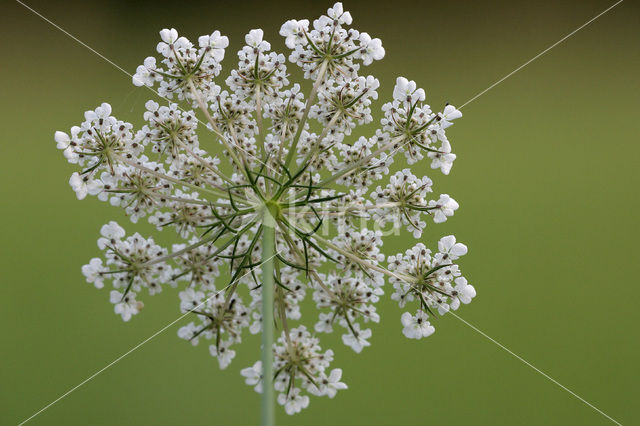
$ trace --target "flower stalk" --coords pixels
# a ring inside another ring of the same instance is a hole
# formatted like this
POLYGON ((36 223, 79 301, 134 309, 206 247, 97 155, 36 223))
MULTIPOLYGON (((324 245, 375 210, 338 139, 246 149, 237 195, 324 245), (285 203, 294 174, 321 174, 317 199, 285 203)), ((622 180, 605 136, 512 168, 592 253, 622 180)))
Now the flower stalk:
POLYGON ((297 146, 305 124, 309 115, 310 110, 320 85, 324 79, 328 64, 328 60, 323 60, 316 79, 313 85, 306 104, 305 109, 290 147, 289 152, 285 160, 285 167, 289 166, 296 152, 297 146))
POLYGON ((273 385, 273 353, 272 349, 274 341, 274 286, 275 230, 276 222, 271 209, 265 209, 264 216, 264 224, 262 246, 262 269, 263 273, 262 280, 262 363, 263 369, 262 373, 263 387, 261 406, 261 426, 275 426, 275 399, 273 385))

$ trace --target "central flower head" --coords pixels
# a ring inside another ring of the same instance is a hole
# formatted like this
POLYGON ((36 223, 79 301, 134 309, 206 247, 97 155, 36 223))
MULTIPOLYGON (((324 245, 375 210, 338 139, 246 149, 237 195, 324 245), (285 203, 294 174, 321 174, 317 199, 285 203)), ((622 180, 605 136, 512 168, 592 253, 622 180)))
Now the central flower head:
POLYGON ((264 202, 262 210, 263 212, 263 224, 268 225, 274 226, 280 217, 282 212, 281 206, 277 201, 273 200, 268 200, 264 202))
POLYGON ((383 105, 379 128, 371 136, 352 135, 360 125, 373 123, 372 104, 378 98, 376 77, 359 75, 362 68, 385 56, 380 40, 349 27, 353 18, 338 2, 311 25, 308 20, 288 20, 279 31, 291 51, 288 58, 311 82, 290 84, 286 56, 272 51, 261 29, 248 32, 236 66, 225 80, 219 79, 228 39, 216 31, 193 43, 173 30, 163 30, 157 49, 161 60, 149 56, 137 69, 132 82, 138 86, 156 87, 166 106, 150 100, 145 105, 144 126, 135 132, 132 125, 114 118, 107 103, 85 114, 85 122, 71 128, 70 135, 57 131, 54 138, 68 161, 81 167, 69 181, 80 200, 89 194, 123 208, 133 223, 146 216, 160 230, 173 227, 181 240, 167 250, 138 234, 129 235, 115 222, 103 227, 99 245, 106 259, 96 258, 82 268, 87 280, 100 289, 108 279, 112 282, 111 302, 126 322, 143 307, 136 299, 143 292, 151 295, 182 282, 180 309, 195 319, 180 329, 178 336, 195 344, 202 340, 211 341, 210 351, 224 369, 232 360, 244 329, 267 336, 275 323, 281 333, 274 346, 268 340, 263 347, 274 352, 274 371, 266 377, 256 366, 242 371, 249 383, 280 391, 278 400, 290 415, 309 404, 306 393, 333 397, 337 389, 344 389, 340 369, 329 370, 334 351, 321 351, 318 334, 343 329, 342 342, 357 352, 370 345, 371 324, 380 321, 375 305, 384 293, 385 281, 393 286, 391 297, 403 308, 410 303, 414 313, 405 312, 401 319, 406 337, 423 338, 435 331, 426 318, 470 302, 475 293, 454 262, 467 251, 452 235, 439 240, 437 255, 419 243, 404 253, 387 257, 382 250, 385 224, 421 237, 430 217, 437 223, 447 220, 459 207, 447 193, 431 199, 432 179, 416 176, 410 168, 390 172, 399 151, 410 165, 427 158, 431 167, 448 174, 455 158, 445 131, 461 113, 450 105, 435 113, 425 102, 425 92, 403 76, 397 79, 392 99, 383 105), (301 302, 310 292, 318 312, 313 328, 302 325, 301 302))

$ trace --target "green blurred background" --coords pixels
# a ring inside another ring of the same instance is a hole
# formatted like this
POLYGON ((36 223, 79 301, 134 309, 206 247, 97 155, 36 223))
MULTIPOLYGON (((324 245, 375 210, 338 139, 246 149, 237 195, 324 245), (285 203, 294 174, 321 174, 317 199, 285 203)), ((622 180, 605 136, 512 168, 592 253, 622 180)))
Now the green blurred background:
MULTIPOLYGON (((628 0, 463 109, 464 116, 449 132, 458 159, 449 177, 430 171, 438 191, 453 195, 462 207, 448 223, 430 227, 424 238, 433 246, 439 237, 453 232, 471 248, 461 267, 478 291, 477 299, 458 314, 625 425, 640 423, 637 407, 640 346, 638 227, 640 72, 640 7, 628 0)), ((53 133, 81 122, 83 111, 109 101, 118 117, 138 124, 149 92, 133 86, 125 75, 17 3, 6 1, 1 8, 0 116, 3 123, 0 176, 0 334, 0 424, 17 424, 178 316, 177 293, 170 291, 146 300, 145 312, 126 324, 113 314, 106 290, 99 291, 85 283, 79 267, 99 252, 95 244, 101 224, 113 218, 127 224, 120 211, 92 198, 79 203, 66 182, 73 169, 55 148, 53 133)), ((280 425, 522 424, 608 424, 605 418, 452 316, 436 320, 437 333, 423 341, 410 341, 402 336, 397 305, 388 299, 379 303, 383 321, 374 328, 373 344, 360 355, 337 343, 335 365, 342 367, 350 388, 333 399, 313 398, 309 408, 293 418, 278 410, 280 425)), ((354 17, 354 27, 382 38, 387 54, 384 60, 365 69, 381 79, 381 100, 389 99, 397 74, 416 80, 435 109, 447 101, 458 106, 612 4, 608 1, 473 2, 469 1, 351 1, 344 2, 354 17)), ((240 378, 239 370, 258 358, 258 339, 246 338, 230 368, 221 372, 205 345, 194 348, 177 338, 175 325, 31 421, 37 425, 89 424, 236 425, 257 424, 259 397, 240 378)), ((332 5, 328 2, 127 2, 87 1, 74 3, 31 0, 28 4, 130 72, 154 51, 160 28, 173 26, 192 40, 217 28, 231 39, 224 76, 235 62, 235 53, 248 29, 262 27, 275 50, 286 50, 277 30, 287 18, 315 18, 332 5)), ((414 241, 393 239, 384 251, 395 253, 414 241)))

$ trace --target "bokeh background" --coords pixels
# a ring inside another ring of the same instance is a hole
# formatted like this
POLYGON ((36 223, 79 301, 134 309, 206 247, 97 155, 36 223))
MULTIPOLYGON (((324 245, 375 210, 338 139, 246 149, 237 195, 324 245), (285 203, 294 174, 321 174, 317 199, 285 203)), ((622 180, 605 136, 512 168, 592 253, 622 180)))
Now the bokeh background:
MULTIPOLYGON (((458 314, 625 425, 640 423, 637 407, 640 347, 638 228, 640 145, 640 7, 628 0, 463 109, 464 116, 449 132, 458 159, 450 176, 430 171, 438 191, 453 195, 462 207, 448 223, 430 227, 423 238, 432 247, 440 236, 453 233, 471 248, 461 267, 478 291, 477 299, 458 314)), ((120 211, 92 198, 79 203, 66 183, 73 169, 55 148, 53 133, 81 122, 84 111, 109 101, 118 117, 138 124, 150 92, 133 86, 127 76, 17 3, 6 1, 1 9, 0 118, 2 122, 0 177, 0 424, 17 424, 178 316, 177 293, 170 291, 146 300, 144 312, 126 324, 113 314, 106 290, 99 291, 85 283, 79 267, 98 252, 95 242, 101 225, 112 218, 127 224, 120 211)), ((333 399, 315 398, 303 413, 292 418, 277 410, 280 425, 537 424, 608 424, 608 420, 452 316, 436 320, 437 333, 422 342, 403 338, 396 304, 388 299, 380 303, 382 322, 374 328, 373 345, 359 355, 336 343, 336 366, 341 366, 350 388, 333 399)), ((396 76, 403 75, 423 86, 434 109, 447 102, 460 105, 613 3, 605 0, 477 2, 461 1, 349 1, 344 4, 354 17, 354 27, 383 39, 387 57, 365 70, 381 79, 380 104, 390 97, 396 76)), ((258 424, 260 399, 240 378, 239 370, 258 358, 258 339, 246 338, 230 368, 221 372, 205 345, 194 348, 177 338, 175 325, 31 421, 35 425, 101 425, 258 424)), ((287 18, 316 18, 331 2, 260 2, 56 1, 30 0, 28 4, 130 72, 154 51, 160 28, 174 27, 192 40, 217 28, 231 39, 226 65, 228 71, 248 29, 262 27, 275 50, 286 50, 277 30, 287 18)), ((408 238, 390 240, 385 252, 394 253, 414 243, 408 238)), ((168 242, 174 234, 158 237, 168 242)))

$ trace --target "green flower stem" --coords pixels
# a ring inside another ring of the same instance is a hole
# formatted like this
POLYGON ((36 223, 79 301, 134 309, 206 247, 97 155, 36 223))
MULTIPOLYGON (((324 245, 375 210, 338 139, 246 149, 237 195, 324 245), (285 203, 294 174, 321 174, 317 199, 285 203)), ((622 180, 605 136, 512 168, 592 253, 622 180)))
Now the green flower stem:
POLYGON ((368 268, 375 270, 389 276, 393 277, 397 279, 411 284, 411 283, 416 280, 409 276, 402 274, 395 273, 385 268, 379 266, 368 260, 363 259, 352 253, 337 246, 326 239, 323 238, 316 234, 312 237, 327 247, 328 247, 343 255, 353 261, 362 265, 365 269, 368 268))
POLYGON ((303 117, 298 125, 297 131, 294 137, 288 154, 285 161, 285 167, 288 167, 294 156, 297 152, 297 146, 302 132, 314 99, 318 89, 323 80, 328 64, 328 60, 324 60, 319 69, 317 78, 308 97, 305 109, 303 113, 303 117))
POLYGON ((366 164, 367 162, 381 153, 393 147, 397 143, 402 141, 406 137, 400 136, 393 139, 389 142, 377 150, 352 164, 339 172, 334 174, 328 178, 324 180, 317 185, 324 186, 335 181, 339 178, 354 172, 358 168, 366 164))
POLYGON ((265 208, 263 225, 262 264, 263 278, 262 287, 262 369, 263 385, 261 415, 261 426, 275 426, 275 402, 273 382, 273 353, 274 331, 274 286, 275 230, 276 223, 273 215, 270 209, 265 208))
POLYGON ((291 207, 284 210, 288 216, 296 217, 301 216, 313 216, 317 213, 324 216, 337 216, 346 215, 352 213, 357 213, 377 209, 384 209, 402 206, 404 204, 400 202, 388 202, 384 203, 367 205, 360 205, 352 204, 341 208, 319 209, 315 209, 315 212, 311 210, 298 207, 291 207), (292 214, 287 212, 292 209, 292 214))
POLYGON ((265 138, 263 127, 262 116, 262 105, 261 90, 261 86, 257 85, 255 90, 256 108, 256 118, 259 134, 260 143, 262 151, 262 158, 265 158, 266 154, 266 149, 264 144, 265 138))
MULTIPOLYGON (((208 108, 200 96, 191 79, 187 79, 188 85, 192 94, 193 95, 201 110, 207 119, 207 121, 211 124, 213 133, 217 135, 227 150, 227 151, 238 168, 242 171, 244 171, 243 163, 241 162, 236 153, 234 148, 231 147, 213 119, 208 110, 208 108)), ((239 146, 239 144, 235 143, 239 146)))
POLYGON ((180 141, 181 144, 187 152, 199 161, 204 167, 212 172, 229 184, 233 185, 234 183, 230 178, 225 175, 220 171, 213 167, 206 161, 201 157, 190 149, 184 142, 180 141))
MULTIPOLYGON (((314 161, 315 161, 317 155, 321 152, 320 147, 322 141, 333 127, 338 120, 342 116, 342 111, 337 111, 333 116, 331 120, 323 130, 321 134, 318 138, 315 147, 312 148, 308 154, 303 160, 300 167, 305 167, 305 165, 314 161)), ((300 178, 302 175, 301 173, 298 178, 294 180, 291 184, 295 184, 300 178)), ((299 170, 294 174, 294 175, 298 174, 299 170)))
POLYGON ((194 185, 189 183, 158 172, 148 168, 134 161, 119 155, 114 155, 114 158, 130 166, 145 172, 160 179, 164 180, 187 187, 199 192, 206 192, 214 195, 218 198, 228 199, 229 197, 227 192, 214 188, 207 188, 194 185))

